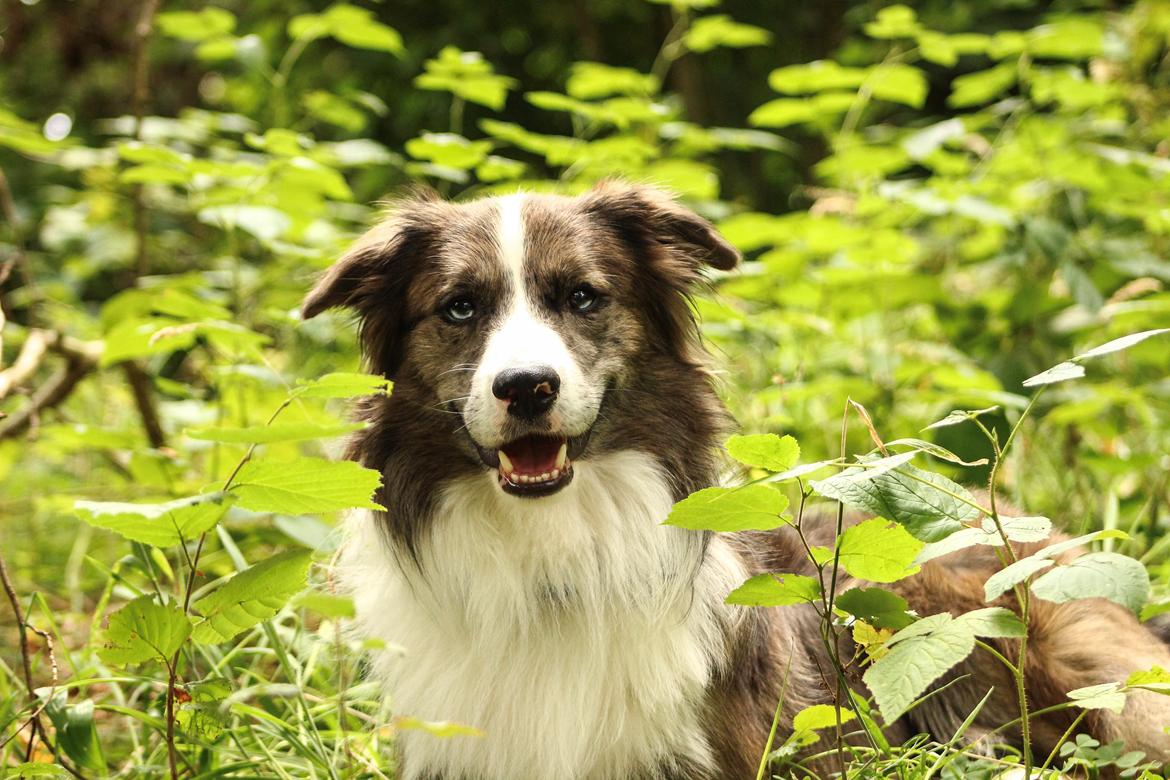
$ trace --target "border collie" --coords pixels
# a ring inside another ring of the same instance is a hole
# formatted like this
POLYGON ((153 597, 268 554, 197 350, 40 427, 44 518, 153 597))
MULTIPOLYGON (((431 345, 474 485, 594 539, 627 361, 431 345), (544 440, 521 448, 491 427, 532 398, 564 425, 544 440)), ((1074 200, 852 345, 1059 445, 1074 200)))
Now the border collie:
MULTIPOLYGON (((832 700, 836 685, 811 608, 748 609, 724 604, 725 595, 755 572, 801 570, 805 556, 792 533, 708 534, 661 525, 675 501, 717 482, 722 466, 717 448, 731 423, 713 387, 688 297, 708 266, 731 270, 740 256, 707 222, 654 189, 607 182, 578 197, 524 193, 454 204, 424 194, 403 200, 319 281, 302 306, 306 319, 332 307, 349 307, 360 317, 360 339, 369 370, 394 380, 393 394, 366 400, 359 413, 370 424, 350 442, 348 456, 384 475, 379 498, 388 511, 354 515, 338 566, 340 578, 355 597, 360 630, 387 643, 370 660, 398 712, 429 720, 452 720, 480 728, 484 736, 440 739, 421 733, 402 733, 399 772, 405 780, 681 779, 754 777, 781 692, 780 740, 801 707, 832 700)), ((1029 689, 1036 709, 1064 700, 1064 692, 1158 664, 1170 669, 1168 649, 1121 608, 1102 602, 1057 605, 1036 601, 1032 614, 1029 689)), ((994 685, 974 728, 992 728, 1017 717, 1014 688, 997 661, 980 650, 945 680, 959 680, 888 728, 894 737, 926 731, 945 741, 994 685)), ((997 565, 993 557, 967 553, 933 562, 899 588, 921 615, 983 607, 982 582, 997 565)), ((1100 738, 1125 738, 1131 748, 1167 755, 1170 699, 1139 693, 1121 716, 1095 710, 1086 723, 1100 738)), ((1063 712, 1035 720, 1036 750, 1049 750, 1072 718, 1063 712)))

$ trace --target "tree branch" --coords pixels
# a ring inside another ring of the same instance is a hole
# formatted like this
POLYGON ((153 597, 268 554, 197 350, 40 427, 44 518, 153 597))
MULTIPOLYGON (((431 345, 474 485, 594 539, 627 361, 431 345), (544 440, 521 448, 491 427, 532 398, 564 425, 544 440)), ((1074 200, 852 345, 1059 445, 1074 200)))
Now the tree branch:
POLYGON ((36 422, 43 411, 55 407, 64 401, 83 378, 96 368, 102 349, 102 343, 80 341, 53 331, 33 330, 13 367, 0 373, 0 398, 5 397, 12 388, 32 375, 43 361, 45 355, 50 351, 63 355, 66 360, 65 365, 47 381, 30 394, 27 404, 0 422, 0 440, 17 436, 36 422), (28 346, 30 340, 34 342, 33 348, 28 346))
POLYGON ((137 361, 127 361, 121 365, 131 390, 147 436, 151 446, 156 449, 166 446, 166 438, 154 400, 153 389, 149 375, 137 361))

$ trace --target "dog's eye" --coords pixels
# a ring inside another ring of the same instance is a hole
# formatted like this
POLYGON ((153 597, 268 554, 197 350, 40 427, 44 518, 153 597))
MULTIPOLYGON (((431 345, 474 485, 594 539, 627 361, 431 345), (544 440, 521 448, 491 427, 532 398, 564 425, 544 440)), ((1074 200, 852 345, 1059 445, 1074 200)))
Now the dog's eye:
POLYGON ((594 308, 598 301, 598 294, 589 285, 582 285, 571 292, 569 298, 569 305, 574 311, 581 312, 585 312, 594 308))
POLYGON ((475 303, 469 298, 462 297, 454 299, 447 303, 443 309, 443 316, 449 321, 455 323, 463 323, 468 321, 474 317, 475 313, 475 303))

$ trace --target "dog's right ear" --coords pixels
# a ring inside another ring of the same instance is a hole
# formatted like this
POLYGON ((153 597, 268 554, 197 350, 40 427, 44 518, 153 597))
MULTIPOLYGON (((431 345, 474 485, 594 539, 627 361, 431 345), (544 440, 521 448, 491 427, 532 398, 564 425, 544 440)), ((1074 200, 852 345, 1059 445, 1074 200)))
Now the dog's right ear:
POLYGON ((326 271, 301 304, 302 319, 311 319, 327 309, 342 307, 353 310, 360 319, 360 338, 364 358, 372 371, 392 378, 401 360, 401 342, 407 328, 405 305, 407 290, 412 279, 430 251, 439 222, 430 212, 436 203, 433 199, 419 198, 397 204, 394 213, 358 239, 348 252, 326 271))

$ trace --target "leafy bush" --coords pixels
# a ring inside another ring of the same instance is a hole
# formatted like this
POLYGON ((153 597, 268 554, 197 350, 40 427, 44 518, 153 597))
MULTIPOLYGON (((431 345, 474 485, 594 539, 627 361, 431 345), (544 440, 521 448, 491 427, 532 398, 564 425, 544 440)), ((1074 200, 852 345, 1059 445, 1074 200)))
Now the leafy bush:
MULTIPOLYGON (((262 3, 162 9, 148 0, 114 63, 95 57, 70 78, 38 51, 65 12, 29 4, 7 33, 0 114, 0 337, 0 529, 16 621, 3 624, 0 651, 0 765, 60 763, 74 774, 392 775, 389 745, 398 729, 424 729, 439 738, 468 739, 469 727, 388 714, 356 669, 360 651, 338 629, 354 608, 328 588, 335 511, 370 505, 378 475, 337 459, 332 441, 350 430, 343 399, 392 389, 359 373, 355 339, 344 315, 300 322, 296 306, 310 282, 376 214, 366 203, 416 181, 458 198, 522 188, 574 192, 614 175, 666 185, 711 219, 751 260, 695 304, 726 374, 725 398, 748 434, 727 447, 756 477, 748 487, 707 489, 678 504, 669 522, 693 528, 760 529, 795 522, 815 494, 877 517, 842 531, 833 547, 809 549, 814 576, 787 572, 751 579, 728 597, 739 605, 816 604, 829 636, 850 629, 864 654, 872 694, 809 710, 762 752, 761 773, 837 741, 822 735, 850 721, 874 738, 853 770, 988 777, 998 765, 969 756, 962 741, 885 746, 876 726, 903 713, 941 675, 989 637, 1018 637, 1023 623, 999 607, 956 616, 911 616, 897 595, 877 587, 834 592, 836 572, 893 584, 932 556, 969 545, 994 546, 1005 558, 986 595, 1014 593, 1023 612, 1031 599, 1109 598, 1149 618, 1170 608, 1166 551, 1170 386, 1166 377, 1170 220, 1165 207, 1168 9, 1149 0, 1120 11, 1021 9, 1010 30, 992 3, 850 8, 832 38, 843 43, 799 63, 805 22, 751 6, 725 14, 693 0, 598 10, 582 30, 612 39, 623 65, 576 57, 576 33, 540 11, 501 9, 501 36, 442 29, 341 1, 325 10, 262 3), (1043 542, 1054 523, 1100 548, 1070 565, 1054 561, 1053 545, 1014 562, 1005 540, 1043 542), (959 483, 993 485, 1036 516, 1007 517, 959 483), (627 37, 654 22, 664 27, 655 49, 627 37), (739 112, 704 122, 710 102, 739 112), (527 51, 539 32, 561 45, 527 51)), ((1149 772, 1140 757, 1071 731, 1055 756, 1004 756, 1037 766, 1149 772)), ((1070 695, 1068 708, 1119 707, 1130 689, 1164 690, 1156 672, 1070 695)), ((1019 680, 1028 661, 1024 649, 1007 663, 1019 680)))

